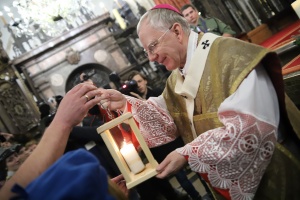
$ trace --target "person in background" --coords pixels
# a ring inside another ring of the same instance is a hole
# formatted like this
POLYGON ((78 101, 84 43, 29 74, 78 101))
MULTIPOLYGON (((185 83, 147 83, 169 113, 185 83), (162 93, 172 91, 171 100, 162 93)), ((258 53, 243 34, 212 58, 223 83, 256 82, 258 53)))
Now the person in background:
MULTIPOLYGON (((111 187, 112 183, 108 181, 106 172, 102 169, 95 157, 85 151, 79 150, 72 152, 66 156, 62 156, 64 152, 69 135, 74 126, 80 123, 89 110, 100 101, 100 90, 91 84, 83 83, 76 86, 67 93, 62 100, 54 118, 50 125, 45 131, 40 141, 35 149, 32 153, 25 161, 16 172, 4 185, 0 191, 0 199, 5 200, 16 196, 16 192, 23 199, 27 198, 34 199, 94 199, 114 199, 112 195, 117 199, 126 199, 125 194, 116 189, 115 187, 111 187), (46 178, 51 180, 52 185, 44 181, 46 178), (67 176, 67 180, 63 178, 67 176), (108 193, 108 188, 111 193, 108 193), (47 193, 45 191, 52 191, 47 193)), ((118 185, 125 184, 123 180, 117 179, 118 185)))
POLYGON ((230 26, 218 19, 213 17, 209 17, 205 18, 200 15, 197 9, 194 5, 190 4, 186 4, 181 8, 181 12, 184 17, 189 23, 192 29, 193 30, 197 33, 203 32, 204 33, 210 32, 221 36, 230 37, 234 37, 236 33, 232 30, 230 26))
POLYGON ((1 147, 4 148, 8 148, 12 146, 12 143, 9 141, 4 141, 6 142, 1 142, 1 147))
POLYGON ((12 140, 14 136, 12 135, 14 134, 2 132, 0 130, 0 141, 3 142, 12 140))
POLYGON ((150 97, 155 97, 159 96, 162 92, 161 90, 155 88, 153 89, 148 86, 148 81, 146 76, 141 73, 137 71, 133 71, 128 77, 128 80, 132 80, 136 81, 138 86, 138 90, 141 95, 137 94, 133 92, 130 92, 131 95, 137 98, 142 99, 147 99, 150 97))
MULTIPOLYGON (((19 156, 20 150, 21 148, 22 150, 22 145, 20 144, 16 144, 12 143, 11 146, 7 147, 0 147, 0 164, 2 167, 5 166, 3 171, 1 171, 2 176, 2 178, 4 174, 6 175, 6 179, 8 179, 12 177, 15 172, 19 167, 21 164, 19 156)), ((3 170, 3 168, 1 168, 1 170, 3 170)))
POLYGON ((175 173, 188 163, 192 170, 200 174, 210 185, 216 199, 279 199, 299 199, 297 188, 300 177, 299 150, 300 127, 299 126, 300 112, 285 94, 280 62, 276 54, 263 47, 229 37, 222 37, 209 33, 199 34, 191 31, 187 21, 176 8, 167 4, 162 4, 154 7, 142 16, 137 26, 137 34, 151 62, 156 61, 163 64, 172 72, 167 81, 166 86, 161 96, 142 100, 123 95, 115 90, 103 90, 100 102, 111 110, 120 109, 127 113, 128 108, 136 111, 134 117, 139 124, 140 131, 151 135, 151 140, 145 140, 149 143, 165 141, 171 138, 174 125, 185 142, 184 146, 173 151, 156 168, 159 178, 165 178, 175 173), (161 127, 170 132, 157 133, 156 128, 161 127), (172 127, 169 114, 175 122, 172 127))
POLYGON ((15 135, 9 133, 5 133, 1 132, 0 135, 1 146, 0 149, 0 159, 1 165, 5 166, 5 170, 1 169, 1 173, 2 177, 5 175, 6 179, 9 179, 17 170, 23 161, 28 157, 28 152, 27 154, 26 147, 21 143, 22 141, 15 140, 19 138, 19 134, 15 134, 15 135))
POLYGON ((10 156, 6 158, 5 162, 6 162, 7 171, 7 175, 6 180, 8 180, 13 176, 20 166, 21 164, 19 156, 17 152, 15 152, 10 155, 10 156))
POLYGON ((33 140, 28 141, 25 145, 21 147, 18 153, 20 163, 22 164, 29 156, 33 151, 36 147, 38 143, 39 142, 35 139, 31 139, 33 140))

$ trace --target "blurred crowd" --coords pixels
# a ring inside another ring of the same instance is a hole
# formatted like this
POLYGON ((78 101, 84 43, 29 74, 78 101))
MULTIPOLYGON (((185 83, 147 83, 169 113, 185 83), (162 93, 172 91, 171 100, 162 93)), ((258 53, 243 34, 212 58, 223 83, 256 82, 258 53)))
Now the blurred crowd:
POLYGON ((6 133, 4 132, 0 132, 0 139, 1 143, 0 152, 0 189, 6 181, 6 180, 10 179, 19 168, 22 163, 27 159, 38 143, 40 136, 40 135, 33 136, 31 135, 22 134, 22 135, 6 133))

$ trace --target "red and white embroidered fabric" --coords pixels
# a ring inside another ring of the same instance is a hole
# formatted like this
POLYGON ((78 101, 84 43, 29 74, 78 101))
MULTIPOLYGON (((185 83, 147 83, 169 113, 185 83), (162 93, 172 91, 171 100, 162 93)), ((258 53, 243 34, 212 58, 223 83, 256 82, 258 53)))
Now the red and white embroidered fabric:
POLYGON ((156 147, 166 144, 174 140, 179 136, 177 130, 176 126, 172 118, 165 109, 160 108, 150 101, 145 101, 130 97, 126 95, 127 103, 127 110, 131 112, 134 118, 139 125, 140 130, 149 148, 156 147))
POLYGON ((179 153, 188 157, 188 161, 193 171, 203 174, 208 177, 208 180, 213 187, 229 191, 230 199, 253 199, 255 193, 266 168, 269 163, 275 148, 276 136, 276 127, 270 124, 260 120, 251 115, 228 111, 219 114, 220 121, 226 126, 208 131, 200 135, 192 142, 176 150, 179 153))

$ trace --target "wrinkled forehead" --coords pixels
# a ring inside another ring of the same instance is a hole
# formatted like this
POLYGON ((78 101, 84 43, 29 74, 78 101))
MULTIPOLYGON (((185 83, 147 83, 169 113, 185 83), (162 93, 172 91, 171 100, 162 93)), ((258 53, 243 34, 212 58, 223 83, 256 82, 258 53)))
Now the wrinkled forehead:
POLYGON ((148 30, 154 29, 150 23, 149 20, 145 19, 140 23, 139 29, 137 33, 140 38, 140 35, 143 35, 143 32, 145 32, 145 29, 148 30))
POLYGON ((138 33, 138 36, 140 40, 144 47, 148 45, 152 42, 158 39, 160 36, 162 32, 162 31, 159 30, 150 25, 150 23, 146 22, 141 24, 140 29, 138 33))

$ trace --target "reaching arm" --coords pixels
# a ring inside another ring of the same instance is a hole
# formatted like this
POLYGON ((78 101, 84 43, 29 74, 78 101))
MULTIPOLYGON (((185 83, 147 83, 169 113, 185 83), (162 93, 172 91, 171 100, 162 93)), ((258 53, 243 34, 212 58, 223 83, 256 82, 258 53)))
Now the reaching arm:
POLYGON ((84 83, 76 86, 66 94, 62 101, 52 122, 45 132, 41 140, 35 149, 25 162, 21 165, 19 169, 9 181, 8 180, 0 191, 0 199, 8 199, 13 196, 10 190, 15 183, 25 187, 56 161, 64 152, 69 135, 72 128, 82 121, 82 120, 87 113, 89 109, 99 102, 98 96, 88 102, 85 95, 92 97, 100 94, 96 87, 91 84, 84 83))

